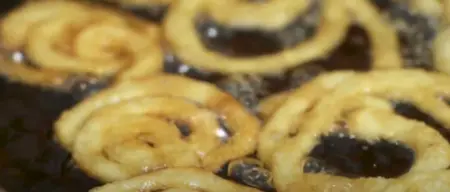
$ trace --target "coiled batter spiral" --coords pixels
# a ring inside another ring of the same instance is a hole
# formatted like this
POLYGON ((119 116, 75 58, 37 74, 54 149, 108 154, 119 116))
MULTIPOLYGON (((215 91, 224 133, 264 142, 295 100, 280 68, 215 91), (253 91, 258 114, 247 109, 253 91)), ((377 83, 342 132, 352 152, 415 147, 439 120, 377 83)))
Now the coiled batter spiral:
POLYGON ((104 91, 84 101, 72 109, 64 113, 57 123, 55 129, 56 137, 64 147, 71 151, 76 162, 84 170, 91 175, 104 181, 113 181, 125 179, 160 168, 169 167, 201 167, 207 170, 216 171, 228 161, 252 153, 255 148, 260 125, 257 119, 253 116, 231 96, 208 84, 189 79, 185 77, 169 75, 161 75, 134 81, 128 81, 104 91), (229 139, 222 141, 224 133, 217 119, 223 120, 229 129, 229 139), (177 128, 176 123, 181 123, 189 126, 190 130, 188 134, 183 136, 177 128))
POLYGON ((282 1, 271 1, 262 4, 245 2, 239 0, 235 1, 201 0, 194 0, 190 1, 180 1, 172 5, 166 17, 164 25, 166 37, 175 54, 185 62, 200 69, 204 69, 210 71, 228 73, 274 73, 303 64, 311 60, 325 56, 343 39, 347 27, 350 21, 346 7, 343 3, 331 0, 321 0, 321 9, 323 10, 321 23, 316 35, 311 39, 297 45, 293 48, 284 50, 274 54, 248 58, 233 58, 209 51, 201 42, 196 31, 195 21, 199 14, 204 13, 221 23, 226 23, 229 27, 244 28, 255 28, 269 30, 273 30, 281 28, 289 24, 293 17, 305 12, 312 3, 310 0, 298 1, 280 0, 282 1), (179 35, 179 31, 183 31, 183 35, 179 35))
POLYGON ((390 99, 410 102, 432 116, 446 127, 450 125, 450 109, 447 104, 442 98, 449 96, 450 86, 450 79, 445 75, 434 73, 428 73, 418 70, 392 70, 390 71, 375 71, 367 73, 357 74, 353 72, 338 72, 322 76, 287 96, 287 100, 276 111, 264 127, 258 151, 259 155, 272 169, 277 190, 284 191, 288 189, 290 184, 297 183, 295 190, 304 189, 320 191, 333 190, 360 191, 364 190, 381 191, 396 189, 400 191, 416 190, 421 191, 443 191, 448 190, 448 179, 443 178, 439 179, 439 175, 447 175, 447 168, 450 164, 450 148, 445 138, 437 131, 423 123, 401 117, 395 114, 389 101, 390 99), (403 143, 412 148, 416 154, 416 159, 411 168, 407 173, 395 179, 371 178, 352 179, 320 173, 314 174, 295 168, 307 162, 308 154, 318 141, 319 135, 328 135, 342 127, 332 126, 339 121, 348 123, 344 131, 353 136, 372 142, 382 139, 403 143), (288 135, 292 133, 296 133, 292 138, 288 135), (418 185, 412 184, 418 181, 418 185))
POLYGON ((162 51, 159 45, 159 28, 154 25, 111 10, 87 4, 70 1, 44 1, 40 2, 28 2, 7 15, 1 23, 1 41, 4 48, 9 50, 18 51, 23 50, 27 58, 35 66, 19 65, 14 65, 10 62, 4 62, 0 64, 0 70, 12 79, 18 79, 30 84, 45 84, 49 82, 39 78, 53 79, 53 84, 59 84, 71 75, 80 75, 93 76, 101 78, 108 78, 112 76, 119 80, 149 75, 162 70, 162 51))

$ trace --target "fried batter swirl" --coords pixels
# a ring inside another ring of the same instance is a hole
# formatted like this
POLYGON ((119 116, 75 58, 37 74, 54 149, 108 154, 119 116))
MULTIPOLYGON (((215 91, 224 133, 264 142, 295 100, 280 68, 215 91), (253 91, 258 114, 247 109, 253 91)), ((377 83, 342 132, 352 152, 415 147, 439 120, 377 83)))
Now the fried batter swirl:
POLYGON ((81 168, 91 175, 103 181, 113 181, 125 179, 147 172, 164 167, 201 167, 207 170, 216 171, 227 161, 244 156, 253 152, 255 148, 260 126, 258 120, 231 96, 221 91, 212 85, 183 77, 170 75, 161 75, 153 77, 124 82, 89 98, 63 114, 55 126, 55 133, 57 138, 64 147, 72 152, 74 159, 81 168), (222 133, 218 120, 219 118, 223 120, 231 133, 228 139, 224 141, 219 137, 222 133), (190 132, 187 136, 180 133, 176 125, 180 122, 189 126, 190 132))
POLYGON ((4 47, 10 50, 23 50, 28 60, 38 68, 22 65, 8 66, 12 63, 4 63, 0 65, 2 71, 8 74, 12 79, 16 78, 31 84, 46 83, 34 78, 28 78, 29 76, 33 77, 40 73, 52 75, 56 82, 62 82, 61 78, 71 75, 90 75, 98 77, 105 77, 116 76, 118 80, 148 75, 162 70, 162 52, 159 46, 159 30, 157 26, 120 13, 93 5, 78 3, 70 1, 45 1, 26 3, 6 16, 1 24, 1 40, 4 47))
POLYGON ((322 0, 321 3, 322 16, 321 23, 316 35, 309 40, 301 43, 292 48, 273 54, 247 58, 234 58, 222 55, 208 50, 201 42, 196 30, 195 21, 200 14, 205 14, 220 22, 228 24, 230 27, 241 28, 256 28, 268 30, 274 30, 279 29, 288 24, 292 17, 304 13, 313 2, 309 0, 295 1, 270 1, 267 3, 261 3, 238 1, 198 0, 191 0, 189 1, 180 1, 172 5, 168 13, 164 24, 166 37, 175 54, 185 62, 197 68, 215 72, 230 73, 272 73, 281 71, 327 55, 344 38, 347 27, 350 21, 345 4, 338 1, 330 0, 322 0), (179 35, 181 31, 184 35, 179 35))
POLYGON ((450 165, 450 147, 444 137, 437 131, 423 123, 396 115, 390 104, 391 99, 409 102, 431 115, 446 127, 450 127, 450 109, 442 97, 448 97, 450 93, 450 78, 445 75, 417 70, 392 70, 390 71, 376 71, 358 74, 349 72, 338 72, 322 76, 290 94, 287 99, 264 127, 260 141, 259 152, 262 159, 272 167, 275 185, 278 191, 286 191, 291 183, 297 183, 295 190, 306 189, 318 191, 336 190, 341 191, 384 191, 388 190, 408 191, 413 189, 419 191, 441 191, 449 190, 447 179, 431 179, 448 174, 447 169, 450 165), (382 139, 403 143, 412 148, 416 154, 416 159, 409 172, 395 179, 373 178, 351 179, 331 175, 306 173, 296 167, 305 163, 308 158, 308 154, 317 143, 319 135, 326 135, 336 131, 334 124, 339 121, 347 122, 347 132, 355 137, 372 142, 382 139), (286 137, 293 129, 297 133, 291 138, 286 137))

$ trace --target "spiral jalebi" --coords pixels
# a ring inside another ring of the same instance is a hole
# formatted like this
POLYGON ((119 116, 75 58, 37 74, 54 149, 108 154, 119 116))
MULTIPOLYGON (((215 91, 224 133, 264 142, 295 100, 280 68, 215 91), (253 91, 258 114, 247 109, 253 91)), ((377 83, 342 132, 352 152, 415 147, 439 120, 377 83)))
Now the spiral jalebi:
POLYGON ((252 153, 256 146, 257 137, 259 130, 259 121, 232 97, 211 85, 179 76, 167 75, 162 75, 133 81, 127 81, 100 93, 84 101, 62 115, 56 124, 55 129, 56 137, 65 148, 71 151, 75 160, 82 169, 97 178, 104 181, 112 181, 126 179, 150 171, 166 167, 200 167, 212 171, 218 171, 226 162, 252 153), (223 120, 231 133, 226 141, 222 141, 221 137, 227 136, 218 122, 219 118, 223 120), (188 125, 190 130, 188 135, 183 136, 176 126, 179 122, 188 125))
POLYGON ((320 26, 315 36, 305 42, 300 43, 293 48, 284 50, 278 53, 248 58, 234 58, 222 55, 208 50, 201 42, 195 26, 195 19, 202 14, 210 14, 213 19, 220 18, 217 22, 223 22, 239 28, 258 28, 274 30, 288 24, 294 15, 301 15, 313 2, 306 0, 295 3, 294 7, 290 1, 272 1, 268 4, 250 4, 247 2, 238 1, 194 0, 191 1, 180 1, 174 4, 168 12, 164 25, 166 38, 175 55, 194 67, 210 71, 226 73, 272 73, 282 71, 305 63, 311 60, 326 56, 330 52, 339 44, 345 35, 346 29, 350 22, 350 20, 345 4, 336 1, 328 0, 321 1, 322 16, 320 26), (229 14, 228 10, 235 11, 237 15, 229 14), (281 12, 280 9, 288 11, 290 13, 281 12), (223 7, 230 7, 230 9, 223 9, 223 7), (178 34, 183 30, 183 35, 178 34), (278 6, 268 6, 273 4, 278 6))
POLYGON ((392 188, 400 189, 397 185, 407 185, 401 191, 408 189, 414 189, 420 191, 449 190, 444 185, 448 180, 440 180, 430 181, 425 179, 427 174, 446 174, 447 168, 450 164, 450 148, 445 138, 438 132, 431 127, 415 120, 406 119, 395 114, 389 102, 390 99, 408 101, 431 115, 438 121, 448 127, 450 123, 450 107, 440 98, 449 96, 450 84, 450 79, 445 75, 414 70, 390 71, 377 71, 360 74, 340 72, 322 76, 301 88, 291 93, 283 104, 276 111, 264 127, 258 151, 260 156, 273 170, 275 187, 281 191, 287 190, 290 184, 295 183, 305 189, 315 189, 319 191, 335 190, 359 191, 364 190, 381 191, 392 188), (403 143, 412 148, 416 154, 416 158, 411 168, 406 174, 394 179, 373 178, 351 179, 323 174, 303 173, 302 169, 295 168, 306 163, 310 150, 317 144, 319 135, 328 135, 335 131, 337 127, 333 125, 338 121, 343 121, 347 123, 347 132, 357 138, 373 142, 382 139, 403 143), (416 178, 420 182, 417 186, 410 183, 416 178), (288 137, 290 133, 296 133, 295 137, 288 137), (425 177, 423 181, 417 178, 425 177))
POLYGON ((113 77, 118 80, 140 77, 162 71, 162 51, 159 46, 159 28, 153 24, 130 17, 112 10, 101 8, 87 4, 68 1, 43 1, 41 2, 31 2, 24 5, 7 15, 1 24, 1 42, 5 49, 16 51, 22 50, 30 62, 38 68, 22 65, 13 65, 9 62, 3 62, 0 69, 12 79, 19 79, 31 84, 44 84, 48 82, 38 77, 47 75, 47 79, 53 77, 55 85, 62 82, 70 75, 79 75, 94 76, 100 78, 106 78, 113 77))

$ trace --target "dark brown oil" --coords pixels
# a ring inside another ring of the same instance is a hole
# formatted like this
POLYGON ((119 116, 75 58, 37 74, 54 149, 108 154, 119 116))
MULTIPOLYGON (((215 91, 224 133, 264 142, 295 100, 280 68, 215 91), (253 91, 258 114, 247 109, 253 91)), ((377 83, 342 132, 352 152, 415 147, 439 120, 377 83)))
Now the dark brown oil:
POLYGON ((320 172, 325 173, 352 178, 369 177, 373 177, 396 178, 409 171, 414 161, 414 151, 402 144, 382 140, 372 143, 356 138, 352 138, 347 135, 337 133, 330 135, 320 137, 320 143, 309 154, 310 159, 303 168, 305 173, 316 173, 320 172))
MULTIPOLYGON (((0 162, 0 185, 10 192, 49 191, 86 191, 93 186, 75 179, 63 180, 70 172, 66 167, 66 163, 70 156, 68 152, 64 150, 57 144, 53 140, 53 124, 63 110, 73 106, 77 101, 70 93, 60 92, 11 82, 1 77, 0 82, 0 102, 2 106, 2 110, 0 110, 0 156, 4 157, 0 162)), ((86 175, 82 178, 88 178, 86 175)))

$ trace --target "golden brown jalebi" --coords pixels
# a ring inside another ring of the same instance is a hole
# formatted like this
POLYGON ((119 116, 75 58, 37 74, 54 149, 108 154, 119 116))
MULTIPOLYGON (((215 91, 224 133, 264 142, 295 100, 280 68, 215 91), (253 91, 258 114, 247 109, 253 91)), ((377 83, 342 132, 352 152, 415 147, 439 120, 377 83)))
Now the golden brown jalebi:
POLYGON ((388 190, 407 191, 446 191, 450 189, 448 179, 435 179, 442 175, 447 175, 447 169, 450 165, 450 147, 444 137, 438 132, 424 123, 404 118, 395 114, 389 100, 398 100, 410 102, 432 116, 446 127, 450 127, 450 109, 442 98, 450 96, 450 77, 436 73, 429 73, 419 70, 391 70, 389 71, 376 71, 365 73, 338 72, 321 76, 299 89, 292 92, 282 106, 278 108, 264 128, 260 138, 259 155, 270 166, 273 173, 275 187, 280 191, 286 191, 292 183, 297 183, 298 190, 323 191, 383 191, 388 190), (332 175, 304 173, 299 167, 307 161, 309 153, 319 141, 320 135, 327 135, 341 128, 332 125, 339 121, 344 121, 347 125, 346 131, 353 136, 371 142, 375 142, 381 139, 402 143, 413 149, 416 155, 415 160, 409 172, 395 179, 373 178, 350 179, 332 175), (293 130, 297 134, 291 138, 287 137, 293 130))
POLYGON ((307 7, 313 3, 309 0, 295 1, 288 1, 284 0, 258 4, 241 1, 195 0, 188 1, 179 1, 173 4, 165 19, 165 34, 168 41, 175 54, 185 62, 197 68, 215 72, 232 73, 236 72, 243 73, 275 73, 327 55, 340 43, 344 36, 350 19, 344 3, 332 0, 321 0, 322 19, 318 30, 315 36, 308 40, 299 44, 293 48, 282 51, 278 53, 248 58, 234 58, 222 55, 208 50, 202 43, 196 30, 196 18, 201 14, 207 14, 218 21, 227 23, 229 27, 248 28, 262 28, 268 30, 274 30, 279 29, 289 22, 290 13, 295 13, 299 15, 305 11, 307 7))
POLYGON ((73 153, 73 157, 80 167, 92 176, 104 181, 112 181, 124 179, 163 167, 201 167, 207 170, 216 171, 227 161, 244 156, 254 151, 260 126, 257 118, 253 116, 231 96, 208 84, 180 76, 166 75, 162 75, 133 81, 127 81, 104 91, 82 102, 62 115, 55 125, 55 133, 57 138, 64 147, 73 153), (226 141, 220 140, 224 133, 217 119, 223 119, 231 133, 226 141), (189 124, 190 134, 186 136, 182 136, 175 123, 189 124))
POLYGON ((28 34, 29 29, 35 24, 43 20, 55 17, 58 15, 67 14, 77 16, 77 14, 84 14, 89 11, 87 7, 83 6, 80 4, 69 1, 57 1, 53 2, 47 2, 31 3, 27 3, 9 13, 6 18, 3 19, 1 27, 2 45, 8 47, 8 48, 19 49, 25 44, 28 34))
POLYGON ((69 74, 84 75, 92 75, 98 77, 116 76, 118 80, 148 75, 162 70, 162 52, 159 46, 159 27, 114 11, 87 4, 83 4, 67 1, 46 2, 39 2, 27 3, 6 16, 1 24, 1 42, 6 49, 13 50, 23 50, 26 56, 38 69, 21 65, 11 65, 11 63, 4 63, 0 64, 1 71, 8 74, 12 79, 19 79, 32 84, 48 83, 31 77, 39 76, 39 73, 48 74, 58 83, 69 74))
POLYGON ((182 192, 193 192, 197 191, 206 192, 259 192, 259 190, 252 188, 239 185, 221 178, 211 173, 204 170, 192 168, 169 168, 129 179, 112 183, 90 190, 90 192, 133 192, 137 191, 156 192, 156 191, 173 192, 177 191, 182 192))

